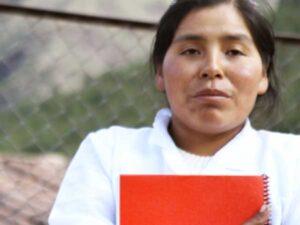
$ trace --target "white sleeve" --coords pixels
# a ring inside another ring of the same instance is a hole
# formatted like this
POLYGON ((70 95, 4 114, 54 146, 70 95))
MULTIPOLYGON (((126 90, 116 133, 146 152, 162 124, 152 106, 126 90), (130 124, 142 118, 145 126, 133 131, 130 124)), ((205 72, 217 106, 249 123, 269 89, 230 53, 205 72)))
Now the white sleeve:
POLYGON ((100 146, 96 146, 100 141, 109 142, 107 138, 103 137, 99 134, 94 138, 95 134, 91 134, 84 140, 80 146, 67 171, 61 186, 49 218, 49 225, 81 225, 85 224, 92 225, 115 225, 116 217, 116 211, 111 178, 109 173, 109 169, 105 167, 109 164, 111 148, 108 143, 102 157, 97 151, 100 146), (92 140, 97 138, 96 142, 92 140))
POLYGON ((282 224, 283 225, 299 225, 300 223, 300 181, 299 177, 300 165, 300 151, 295 158, 294 156, 295 162, 293 169, 293 180, 292 178, 293 183, 289 184, 291 185, 291 191, 290 196, 288 200, 288 207, 284 216, 284 220, 282 224))

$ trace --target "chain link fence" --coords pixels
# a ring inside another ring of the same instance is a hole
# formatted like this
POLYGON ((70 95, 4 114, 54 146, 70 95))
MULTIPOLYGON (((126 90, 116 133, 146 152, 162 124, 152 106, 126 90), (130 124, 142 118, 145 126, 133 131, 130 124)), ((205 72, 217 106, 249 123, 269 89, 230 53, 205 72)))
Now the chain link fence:
MULTIPOLYGON (((67 164, 80 142, 90 131, 116 124, 131 126, 151 125, 155 112, 164 105, 164 96, 155 91, 153 75, 148 64, 149 53, 154 33, 153 24, 123 23, 116 21, 103 21, 85 17, 72 17, 57 15, 30 13, 25 14, 20 13, 0 13, 0 20, 0 152, 0 225, 38 225, 47 224, 46 219, 67 164)), ((293 132, 300 132, 299 112, 300 78, 300 48, 299 39, 292 42, 278 42, 279 52, 278 60, 280 72, 285 85, 281 116, 267 125, 271 129, 293 132)))

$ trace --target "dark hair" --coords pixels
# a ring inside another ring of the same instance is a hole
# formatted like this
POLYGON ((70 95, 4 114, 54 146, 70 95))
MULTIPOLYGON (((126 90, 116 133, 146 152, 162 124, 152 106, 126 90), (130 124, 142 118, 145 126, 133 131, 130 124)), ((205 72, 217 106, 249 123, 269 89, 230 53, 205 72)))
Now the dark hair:
MULTIPOLYGON (((269 79, 269 86, 266 94, 258 97, 253 111, 251 116, 260 119, 262 113, 266 115, 270 118, 270 113, 274 113, 278 108, 280 91, 279 86, 279 79, 276 73, 274 64, 275 58, 275 41, 272 26, 266 17, 262 15, 255 0, 177 0, 171 4, 159 22, 151 57, 151 63, 155 73, 157 70, 158 66, 162 65, 165 55, 172 42, 177 29, 180 24, 187 15, 193 10, 209 7, 224 3, 230 3, 234 5, 243 18, 250 32, 260 55, 269 79)), ((259 4, 262 4, 262 0, 259 0, 259 4)))

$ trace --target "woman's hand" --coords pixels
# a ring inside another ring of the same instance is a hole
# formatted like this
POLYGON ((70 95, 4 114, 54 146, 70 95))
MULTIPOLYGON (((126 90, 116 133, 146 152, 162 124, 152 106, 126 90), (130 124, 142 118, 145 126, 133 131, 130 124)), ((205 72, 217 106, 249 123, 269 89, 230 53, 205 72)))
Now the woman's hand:
POLYGON ((260 210, 258 213, 245 223, 242 225, 262 225, 266 224, 269 218, 270 212, 267 206, 265 204, 260 210))

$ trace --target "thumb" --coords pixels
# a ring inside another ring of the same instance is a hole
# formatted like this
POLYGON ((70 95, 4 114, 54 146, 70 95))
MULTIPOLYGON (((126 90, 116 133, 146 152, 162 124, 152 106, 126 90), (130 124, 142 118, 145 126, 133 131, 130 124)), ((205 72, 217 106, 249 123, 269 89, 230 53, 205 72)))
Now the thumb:
POLYGON ((265 225, 263 224, 267 223, 270 213, 269 208, 268 210, 268 206, 264 205, 263 205, 258 213, 256 214, 249 220, 245 223, 242 225, 265 225))

